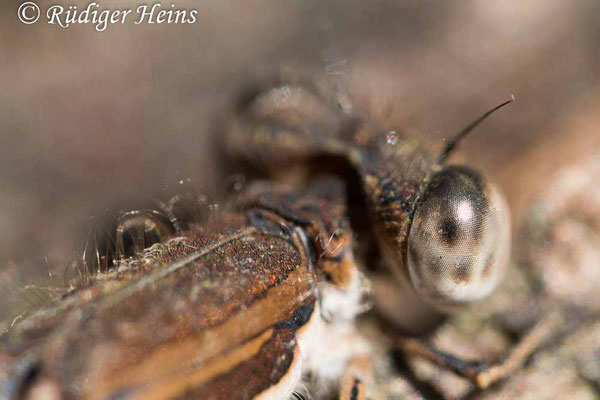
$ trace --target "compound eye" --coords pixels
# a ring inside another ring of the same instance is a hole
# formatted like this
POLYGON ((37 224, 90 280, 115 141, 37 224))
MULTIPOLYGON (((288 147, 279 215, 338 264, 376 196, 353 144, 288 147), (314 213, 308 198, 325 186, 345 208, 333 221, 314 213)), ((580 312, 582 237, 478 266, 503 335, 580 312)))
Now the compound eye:
POLYGON ((510 251, 510 230, 508 209, 501 194, 494 186, 487 182, 475 171, 466 167, 452 166, 444 169, 433 176, 417 207, 409 234, 407 261, 410 279, 414 287, 424 300, 440 308, 445 308, 473 302, 483 298, 493 291, 502 277, 510 251))

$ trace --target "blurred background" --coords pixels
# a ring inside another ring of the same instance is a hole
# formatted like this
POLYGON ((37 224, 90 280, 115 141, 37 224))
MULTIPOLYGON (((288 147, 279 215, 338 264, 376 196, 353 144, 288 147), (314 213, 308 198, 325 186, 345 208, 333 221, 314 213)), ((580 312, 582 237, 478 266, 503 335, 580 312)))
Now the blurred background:
MULTIPOLYGON (((351 95, 374 108, 390 107, 403 128, 437 145, 483 112, 514 95, 518 100, 489 119, 464 144, 455 160, 472 163, 500 183, 507 195, 517 224, 530 200, 552 171, 600 148, 600 3, 594 0, 565 2, 560 0, 427 2, 390 0, 305 2, 269 0, 171 1, 163 4, 198 10, 197 23, 189 25, 126 24, 109 26, 105 32, 95 32, 93 25, 77 25, 64 29, 41 20, 26 26, 16 16, 21 1, 7 0, 0 5, 0 275, 0 290, 7 294, 15 286, 42 280, 50 272, 61 273, 73 256, 73 244, 83 221, 122 199, 158 194, 185 178, 212 191, 224 184, 212 146, 215 118, 240 84, 259 74, 288 66, 323 81, 323 46, 315 22, 324 15, 332 21, 335 39, 347 60, 351 95)), ((103 8, 133 8, 131 1, 98 1, 103 8)), ((63 5, 87 6, 88 1, 66 0, 63 5)), ((58 2, 38 0, 41 10, 58 2)))

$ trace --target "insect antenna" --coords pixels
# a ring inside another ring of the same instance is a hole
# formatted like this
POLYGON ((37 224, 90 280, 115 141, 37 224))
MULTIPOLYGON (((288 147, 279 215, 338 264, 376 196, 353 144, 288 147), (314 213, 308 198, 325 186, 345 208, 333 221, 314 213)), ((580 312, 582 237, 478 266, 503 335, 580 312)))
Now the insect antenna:
POLYGON ((448 142, 440 156, 438 160, 438 163, 442 164, 453 151, 460 142, 472 131, 482 122, 488 117, 496 111, 515 100, 515 96, 511 95, 511 99, 504 102, 489 110, 473 121, 459 132, 448 142))

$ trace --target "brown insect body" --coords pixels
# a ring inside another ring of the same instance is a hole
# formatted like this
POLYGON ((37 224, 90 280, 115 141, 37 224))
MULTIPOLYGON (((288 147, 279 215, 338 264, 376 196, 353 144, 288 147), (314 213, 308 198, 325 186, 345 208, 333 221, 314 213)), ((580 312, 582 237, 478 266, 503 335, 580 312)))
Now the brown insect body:
MULTIPOLYGON (((482 229, 468 229, 491 211, 484 195, 487 190, 475 173, 460 171, 450 175, 450 182, 440 173, 439 159, 427 153, 416 141, 344 113, 308 85, 279 83, 243 96, 225 131, 226 149, 233 156, 288 176, 292 170, 305 172, 304 190, 297 191, 272 183, 253 183, 234 203, 233 209, 224 213, 218 227, 209 225, 191 229, 185 236, 148 250, 144 255, 98 276, 87 286, 73 291, 52 308, 22 320, 0 338, 0 395, 10 399, 33 398, 39 385, 53 388, 57 398, 138 399, 145 398, 278 399, 289 395, 305 371, 325 379, 325 388, 342 377, 346 366, 369 351, 351 323, 360 310, 366 288, 354 258, 355 242, 349 215, 359 215, 371 223, 375 243, 401 287, 395 286, 393 298, 400 292, 413 304, 383 300, 393 309, 382 311, 394 319, 400 309, 411 309, 417 318, 436 309, 420 296, 432 294, 462 302, 463 283, 448 287, 446 274, 436 272, 442 257, 427 251, 430 244, 456 255, 448 270, 468 269, 482 258, 440 242, 453 233, 461 233, 451 241, 478 241, 482 229), (415 234, 426 245, 416 249, 424 265, 406 260, 415 214, 426 229, 415 234), (455 228, 447 230, 427 226, 430 217, 416 211, 421 202, 455 228), (317 177, 308 165, 320 172, 338 172, 331 160, 344 166, 358 183, 326 175, 317 177), (468 219, 456 213, 455 204, 444 204, 446 192, 452 202, 467 200, 468 219), (432 189, 427 185, 435 175, 440 184, 432 189), (422 287, 415 287, 414 274, 425 282, 422 287), (459 192, 446 189, 458 181, 459 192), (435 197, 422 199, 430 191, 435 197), (442 282, 441 292, 435 285, 442 282)), ((366 384, 358 383, 356 374, 342 379, 350 385, 340 392, 363 397, 366 384)))
POLYGON ((303 198, 286 189, 256 183, 237 203, 237 209, 223 215, 218 227, 208 226, 147 250, 143 258, 122 263, 116 269, 97 276, 92 284, 70 293, 53 307, 26 318, 0 338, 0 398, 19 399, 34 392, 36 385, 48 384, 66 398, 145 398, 252 398, 260 394, 268 398, 289 395, 297 381, 300 371, 299 338, 318 308, 316 262, 341 287, 348 285, 356 273, 351 257, 351 243, 342 229, 347 224, 343 204, 331 204, 328 198, 339 196, 340 185, 332 181, 316 183, 303 198), (243 388, 231 382, 246 382, 243 388), (334 265, 344 265, 338 272, 334 265))

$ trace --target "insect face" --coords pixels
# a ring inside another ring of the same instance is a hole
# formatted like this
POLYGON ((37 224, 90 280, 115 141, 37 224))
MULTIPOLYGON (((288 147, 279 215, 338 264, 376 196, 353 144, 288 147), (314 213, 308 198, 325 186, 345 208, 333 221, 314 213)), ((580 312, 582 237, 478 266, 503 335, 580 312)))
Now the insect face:
POLYGON ((438 307, 445 307, 474 302, 488 295, 497 285, 502 275, 509 254, 510 240, 510 231, 507 206, 502 196, 496 188, 475 171, 467 167, 449 166, 434 174, 417 205, 410 231, 408 241, 407 263, 410 279, 414 287, 424 300, 438 307))

